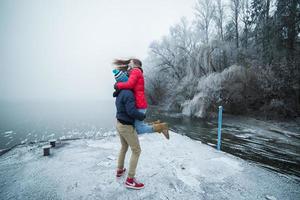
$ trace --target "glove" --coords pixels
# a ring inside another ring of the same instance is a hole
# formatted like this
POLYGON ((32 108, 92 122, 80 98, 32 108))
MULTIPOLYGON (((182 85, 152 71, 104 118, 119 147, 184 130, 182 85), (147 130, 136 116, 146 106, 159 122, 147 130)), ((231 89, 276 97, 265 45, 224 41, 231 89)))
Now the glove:
POLYGON ((117 83, 117 81, 114 85, 114 89, 117 90, 118 90, 117 83))
POLYGON ((121 90, 116 89, 113 93, 113 97, 117 97, 121 90))

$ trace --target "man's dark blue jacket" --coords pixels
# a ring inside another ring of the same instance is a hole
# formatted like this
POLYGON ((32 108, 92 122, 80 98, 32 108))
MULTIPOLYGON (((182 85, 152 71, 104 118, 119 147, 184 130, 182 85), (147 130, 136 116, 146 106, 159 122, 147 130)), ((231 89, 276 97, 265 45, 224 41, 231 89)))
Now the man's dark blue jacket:
POLYGON ((132 125, 134 124, 134 120, 136 119, 141 121, 145 119, 145 114, 144 114, 140 112, 136 109, 135 100, 133 92, 130 90, 120 90, 113 96, 116 96, 116 100, 115 102, 117 110, 116 118, 123 124, 132 125))

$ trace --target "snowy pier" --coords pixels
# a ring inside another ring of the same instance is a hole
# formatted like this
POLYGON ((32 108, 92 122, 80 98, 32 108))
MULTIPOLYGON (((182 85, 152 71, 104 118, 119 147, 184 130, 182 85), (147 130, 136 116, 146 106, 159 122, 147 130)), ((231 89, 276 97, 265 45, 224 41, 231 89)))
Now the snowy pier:
POLYGON ((51 147, 55 147, 56 145, 56 140, 54 139, 50 140, 49 141, 49 142, 51 146, 51 147))
MULTIPOLYGON (((145 189, 138 191, 128 190, 123 185, 125 178, 116 179, 115 174, 117 158, 120 145, 118 136, 110 136, 100 140, 91 140, 85 139, 73 141, 65 141, 63 147, 54 149, 49 157, 44 157, 40 152, 40 144, 36 144, 24 146, 18 146, 0 157, 0 199, 92 199, 151 199, 155 200, 162 199, 196 199, 239 199, 280 199, 300 199, 300 184, 298 178, 283 175, 260 167, 256 165, 215 149, 200 142, 192 140, 187 137, 171 132, 171 139, 168 141, 158 134, 141 135, 140 140, 142 151, 137 170, 137 178, 145 184, 145 189)), ((127 167, 130 153, 126 158, 126 167, 127 167)))
POLYGON ((51 145, 46 145, 42 147, 43 151, 43 156, 49 156, 50 155, 50 151, 51 145))

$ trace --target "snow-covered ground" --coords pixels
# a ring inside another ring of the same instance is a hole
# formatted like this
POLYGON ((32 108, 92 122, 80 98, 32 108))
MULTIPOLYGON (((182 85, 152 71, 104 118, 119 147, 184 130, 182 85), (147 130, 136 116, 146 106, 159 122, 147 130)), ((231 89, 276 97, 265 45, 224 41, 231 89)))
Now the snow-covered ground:
MULTIPOLYGON (((0 157, 0 199, 107 199, 111 200, 118 199, 122 200, 127 199, 190 199, 268 199, 300 199, 300 184, 299 180, 270 171, 225 153, 217 151, 211 147, 172 132, 170 141, 166 141, 160 134, 150 134, 140 137, 142 151, 137 170, 137 178, 145 184, 145 189, 139 191, 129 190, 123 186, 125 178, 115 179, 115 172, 118 152, 120 145, 118 136, 108 136, 100 140, 94 140, 86 139, 70 141, 64 141, 55 148, 51 149, 51 156, 47 157, 42 156, 41 144, 22 146, 16 148, 0 157)), ((126 160, 126 165, 128 168, 129 153, 126 160)))

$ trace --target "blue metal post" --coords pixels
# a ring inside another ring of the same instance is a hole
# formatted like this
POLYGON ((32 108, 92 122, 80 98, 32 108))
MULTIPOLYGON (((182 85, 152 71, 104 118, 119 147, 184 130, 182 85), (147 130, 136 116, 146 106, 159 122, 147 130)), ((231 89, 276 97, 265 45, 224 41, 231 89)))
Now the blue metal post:
POLYGON ((218 122, 218 137, 217 150, 220 150, 221 144, 221 134, 222 120, 222 115, 223 107, 221 106, 219 106, 218 122))

